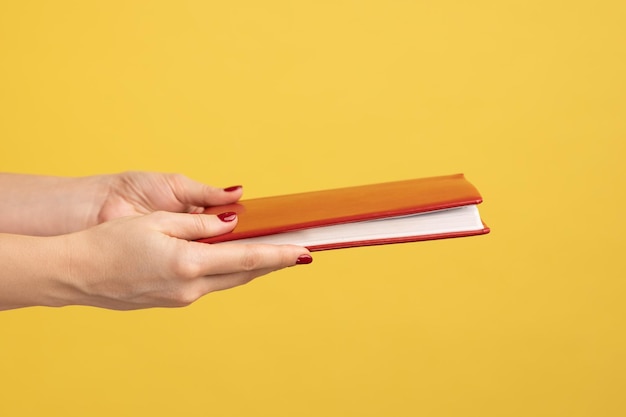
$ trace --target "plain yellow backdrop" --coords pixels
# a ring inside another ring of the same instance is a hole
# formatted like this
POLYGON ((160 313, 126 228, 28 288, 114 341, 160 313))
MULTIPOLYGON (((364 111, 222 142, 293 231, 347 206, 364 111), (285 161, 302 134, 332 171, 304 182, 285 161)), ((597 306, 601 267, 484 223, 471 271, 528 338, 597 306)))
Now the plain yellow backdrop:
POLYGON ((177 172, 220 187, 242 183, 249 197, 463 172, 483 193, 482 213, 493 233, 482 237, 317 253, 313 264, 276 273, 239 288, 207 296, 188 308, 117 312, 78 307, 24 309, 0 313, 0 416, 7 416, 621 416, 626 415, 626 270, 624 266, 626 181, 626 4, 622 1, 348 1, 3 1, 0 7, 0 171, 78 176, 132 169, 177 172))

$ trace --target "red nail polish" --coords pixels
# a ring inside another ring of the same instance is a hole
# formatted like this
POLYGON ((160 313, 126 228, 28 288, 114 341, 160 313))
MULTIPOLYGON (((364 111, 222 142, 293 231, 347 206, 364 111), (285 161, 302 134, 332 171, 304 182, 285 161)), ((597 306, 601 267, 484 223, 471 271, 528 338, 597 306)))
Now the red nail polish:
POLYGON ((234 221, 237 217, 237 214, 234 212, 226 212, 222 213, 217 215, 217 216, 221 221, 226 222, 230 222, 234 221))
POLYGON ((225 188, 224 187, 224 191, 229 192, 233 192, 238 190, 242 188, 242 186, 240 185, 235 185, 237 186, 233 186, 225 188))
POLYGON ((302 255, 297 258, 296 264, 310 264, 313 260, 314 259, 310 256, 312 255, 304 254, 306 255, 302 255))

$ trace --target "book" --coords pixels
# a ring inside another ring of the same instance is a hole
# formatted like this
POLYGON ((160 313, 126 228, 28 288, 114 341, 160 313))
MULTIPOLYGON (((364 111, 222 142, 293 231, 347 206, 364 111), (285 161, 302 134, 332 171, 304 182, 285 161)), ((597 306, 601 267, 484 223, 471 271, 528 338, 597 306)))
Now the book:
POLYGON ((311 251, 316 251, 364 246, 411 242, 487 234, 490 230, 481 219, 478 206, 482 201, 481 193, 461 174, 455 174, 333 189, 242 200, 234 204, 210 207, 205 210, 205 214, 217 214, 229 211, 237 213, 239 222, 233 231, 226 234, 198 240, 207 243, 235 242, 248 243, 293 244, 306 247, 311 251))

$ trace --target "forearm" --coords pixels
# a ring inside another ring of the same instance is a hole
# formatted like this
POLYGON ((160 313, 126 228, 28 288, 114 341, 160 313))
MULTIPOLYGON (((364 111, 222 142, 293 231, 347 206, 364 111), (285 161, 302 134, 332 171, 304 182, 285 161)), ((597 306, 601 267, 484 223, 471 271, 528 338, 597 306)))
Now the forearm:
POLYGON ((0 233, 8 233, 47 236, 63 234, 83 229, 97 224, 98 208, 106 197, 108 176, 98 176, 75 178, 0 173, 0 233))
POLYGON ((18 235, 0 234, 0 310, 10 309, 31 306, 58 306, 65 305, 64 297, 67 292, 66 278, 70 270, 70 259, 63 243, 63 237, 37 237, 18 235))

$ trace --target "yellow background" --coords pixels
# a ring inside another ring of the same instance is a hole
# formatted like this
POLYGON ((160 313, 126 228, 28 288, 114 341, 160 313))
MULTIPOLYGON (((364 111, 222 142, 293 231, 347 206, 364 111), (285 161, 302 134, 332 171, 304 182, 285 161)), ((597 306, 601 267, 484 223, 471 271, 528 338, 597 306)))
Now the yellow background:
POLYGON ((132 169, 177 172, 220 187, 243 183, 248 197, 464 172, 485 196, 482 213, 493 232, 483 237, 318 253, 313 264, 276 273, 243 287, 209 295, 186 309, 118 312, 76 307, 58 309, 34 308, 0 313, 0 416, 621 416, 626 414, 626 269, 624 265, 626 181, 626 4, 622 1, 277 1, 76 1, 2 1, 0 14, 0 171, 78 176, 132 169))

